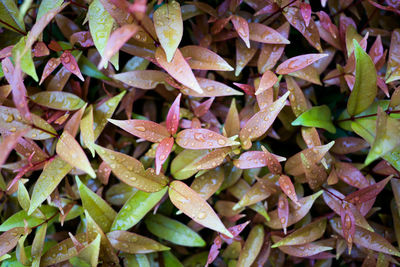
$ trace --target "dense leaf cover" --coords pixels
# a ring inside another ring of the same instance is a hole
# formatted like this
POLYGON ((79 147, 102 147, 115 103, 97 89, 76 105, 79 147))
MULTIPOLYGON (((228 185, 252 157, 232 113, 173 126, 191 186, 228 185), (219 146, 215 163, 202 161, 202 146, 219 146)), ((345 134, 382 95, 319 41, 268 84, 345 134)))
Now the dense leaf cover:
POLYGON ((0 0, 0 266, 167 266, 380 266, 399 265, 400 259, 400 2, 395 0, 203 0, 195 1, 95 0, 0 0))

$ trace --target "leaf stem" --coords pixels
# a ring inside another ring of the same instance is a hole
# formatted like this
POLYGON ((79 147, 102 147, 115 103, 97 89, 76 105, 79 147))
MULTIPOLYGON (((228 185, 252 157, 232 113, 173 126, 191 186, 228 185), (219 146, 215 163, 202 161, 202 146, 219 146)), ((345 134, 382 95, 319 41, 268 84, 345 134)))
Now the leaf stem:
MULTIPOLYGON (((338 122, 351 121, 353 121, 359 119, 371 117, 377 116, 377 113, 373 113, 375 114, 371 114, 360 116, 356 116, 358 117, 353 116, 349 118, 338 120, 334 121, 338 123, 338 122)), ((387 115, 394 114, 400 113, 400 110, 390 111, 392 110, 387 110, 386 113, 389 114, 387 115)))
POLYGON ((283 11, 284 9, 285 8, 291 5, 297 1, 298 0, 292 0, 292 1, 282 7, 278 8, 280 9, 274 12, 262 21, 259 23, 263 24, 264 23, 269 19, 279 13, 283 11))
POLYGON ((11 28, 15 31, 21 34, 21 35, 25 35, 28 34, 24 32, 7 23, 1 19, 0 18, 0 23, 4 24, 5 25, 10 28, 11 28))

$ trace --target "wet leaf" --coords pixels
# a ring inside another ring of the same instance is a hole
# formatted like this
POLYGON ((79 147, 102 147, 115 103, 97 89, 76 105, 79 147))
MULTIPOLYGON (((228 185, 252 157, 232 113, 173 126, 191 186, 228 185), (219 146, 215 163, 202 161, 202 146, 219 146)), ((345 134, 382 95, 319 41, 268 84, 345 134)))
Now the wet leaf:
POLYGON ((77 62, 74 56, 67 50, 63 52, 60 57, 60 60, 63 66, 69 71, 75 75, 80 79, 83 81, 84 81, 84 79, 82 75, 77 62))
POLYGON ((270 44, 290 44, 289 40, 288 40, 275 30, 269 27, 259 23, 249 23, 249 33, 250 31, 249 39, 253 41, 270 44))
POLYGON ((43 91, 45 92, 40 92, 30 96, 30 100, 42 106, 54 109, 61 110, 77 110, 83 107, 85 103, 82 99, 75 95, 71 93, 54 91, 43 91))
POLYGON ((172 2, 164 4, 155 11, 153 15, 155 30, 162 46, 166 54, 167 62, 171 62, 175 52, 178 47, 183 35, 183 24, 181 10, 179 3, 173 0, 172 2))
POLYGON ((171 151, 172 147, 174 144, 174 138, 172 137, 167 137, 169 138, 164 138, 158 145, 156 151, 155 166, 157 175, 160 174, 161 168, 162 168, 162 164, 166 161, 171 151))
MULTIPOLYGON (((271 159, 268 158, 265 151, 247 151, 249 152, 245 152, 240 155, 239 159, 234 160, 234 164, 237 168, 244 169, 250 169, 268 166, 271 159)), ((286 158, 271 154, 278 162, 284 161, 287 159, 286 158)))
POLYGON ((153 234, 160 238, 168 241, 175 244, 188 247, 202 247, 206 245, 205 241, 201 237, 201 236, 187 226, 178 221, 174 220, 162 215, 158 214, 146 216, 145 222, 147 229, 153 234))
POLYGON ((19 63, 22 71, 30 76, 36 81, 38 81, 38 77, 36 73, 36 71, 33 60, 31 50, 25 50, 26 43, 27 37, 25 36, 20 39, 20 41, 13 47, 12 52, 12 54, 14 61, 19 63))
POLYGON ((243 248, 240 253, 238 260, 237 266, 251 266, 252 264, 255 260, 259 252, 261 251, 262 245, 264 241, 264 229, 262 225, 257 225, 253 227, 252 228, 247 238, 243 248))
MULTIPOLYGON (((280 246, 279 249, 280 250, 285 253, 292 256, 297 257, 308 257, 316 255, 325 251, 331 250, 334 248, 327 246, 321 245, 316 242, 312 243, 310 243, 301 245, 293 246, 280 246)), ((276 236, 272 236, 272 239, 276 242, 280 239, 276 236)))
POLYGON ((202 198, 206 200, 212 196, 220 187, 224 180, 224 169, 220 167, 216 167, 218 168, 212 169, 198 177, 196 177, 190 187, 199 194, 202 198))
POLYGON ((17 32, 16 29, 23 31, 25 31, 25 26, 24 22, 20 18, 19 12, 17 4, 13 1, 9 0, 4 0, 0 2, 0 16, 1 18, 4 22, 1 23, 1 26, 13 31, 17 32), (8 24, 4 24, 5 21, 8 24))
POLYGON ((51 218, 55 215, 57 211, 56 208, 47 205, 43 205, 39 208, 41 212, 35 212, 31 215, 28 215, 27 211, 22 210, 16 213, 11 216, 0 225, 0 231, 7 231, 13 228, 18 227, 24 227, 24 219, 27 223, 28 227, 33 227, 38 225, 51 218))
POLYGON ((255 95, 259 95, 263 92, 267 90, 272 87, 272 86, 278 82, 278 78, 277 77, 272 71, 266 70, 265 71, 262 76, 258 86, 256 90, 255 95))
POLYGON ((28 211, 29 209, 30 203, 30 199, 29 194, 23 183, 20 181, 18 181, 18 191, 17 195, 18 197, 18 201, 20 205, 23 209, 23 210, 28 211))
POLYGON ((377 93, 377 86, 376 88, 377 77, 376 73, 375 66, 368 54, 366 53, 356 41, 353 41, 354 45, 354 53, 356 61, 356 74, 355 83, 350 95, 347 106, 347 110, 350 116, 356 115, 364 111, 371 105, 374 100, 377 93))
POLYGON ((298 56, 289 59, 280 64, 275 71, 279 74, 287 74, 303 69, 308 66, 321 59, 328 56, 328 54, 306 54, 298 56))
POLYGON ((79 192, 82 202, 84 208, 90 215, 99 226, 103 232, 108 232, 117 214, 111 206, 104 200, 98 195, 92 191, 85 185, 84 185, 76 175, 76 181, 79 192))
POLYGON ((238 39, 236 41, 236 61, 235 76, 239 76, 241 72, 246 66, 254 56, 256 54, 257 50, 253 44, 251 48, 249 48, 245 46, 244 42, 238 39))
POLYGON ((234 14, 231 18, 231 21, 235 29, 239 36, 244 42, 246 44, 247 48, 250 48, 249 31, 249 26, 247 20, 242 17, 235 15, 234 14))
POLYGON ((300 205, 299 201, 298 203, 298 198, 293 184, 288 176, 284 175, 280 175, 279 179, 279 183, 280 187, 282 190, 295 204, 300 205))
POLYGON ((229 237, 232 237, 231 233, 227 230, 217 215, 205 200, 192 189, 185 184, 179 181, 173 181, 169 187, 169 195, 172 203, 179 209, 188 216, 198 223, 206 227, 211 229, 222 233, 229 237))
POLYGON ((184 148, 191 149, 203 149, 220 148, 222 147, 238 145, 239 143, 231 140, 213 131, 205 129, 188 129, 181 131, 177 134, 176 139, 176 143, 184 148))
POLYGON ((138 191, 129 198, 116 216, 112 225, 110 231, 121 230, 127 230, 132 227, 136 225, 146 215, 163 197, 167 191, 167 186, 165 188, 157 192, 151 193, 147 193, 142 191, 138 191))
POLYGON ((57 156, 45 166, 43 171, 38 179, 34 185, 32 194, 31 201, 28 213, 29 215, 33 213, 50 194, 56 189, 58 185, 65 176, 71 171, 72 167, 58 156, 57 156))
POLYGON ((0 156, 0 166, 2 166, 5 162, 6 161, 9 154, 17 145, 21 137, 28 132, 28 129, 23 129, 5 136, 3 133, 2 137, 3 137, 1 144, 0 142, 0 151, 2 151, 1 155, 0 156))
POLYGON ((385 185, 389 182, 392 177, 393 176, 390 176, 377 183, 371 185, 360 189, 356 191, 351 193, 345 197, 345 200, 351 203, 356 204, 361 204, 366 202, 377 197, 378 194, 384 189, 385 185))
POLYGON ((166 119, 166 127, 168 131, 171 135, 173 135, 177 132, 179 124, 180 116, 180 106, 181 94, 179 94, 176 98, 174 102, 172 104, 168 112, 166 119))
POLYGON ((269 106, 262 110, 258 112, 250 118, 240 132, 240 138, 243 147, 248 149, 251 145, 251 141, 263 135, 270 127, 278 115, 281 110, 284 106, 286 102, 286 100, 290 93, 288 92, 281 97, 269 106), (265 121, 262 123, 260 122, 265 121))
POLYGON ((41 256, 42 256, 47 230, 47 223, 45 223, 37 229, 34 239, 32 243, 31 252, 32 260, 38 265, 39 265, 41 256))
POLYGON ((244 94, 220 82, 208 79, 202 78, 197 78, 197 81, 202 89, 203 89, 203 92, 199 93, 195 91, 188 88, 185 88, 181 91, 183 94, 198 97, 214 97, 225 96, 238 95, 242 95, 244 94))
POLYGON ((16 227, 18 228, 13 228, 7 231, 0 235, 0 256, 4 255, 10 251, 16 246, 21 235, 24 234, 24 228, 22 227, 16 227))
POLYGON ((225 71, 232 71, 233 69, 224 59, 214 52, 206 48, 200 46, 191 45, 180 48, 180 50, 184 58, 185 58, 192 69, 206 70, 225 71))
POLYGON ((93 157, 95 156, 95 152, 91 145, 95 142, 94 132, 93 127, 94 123, 93 118, 93 107, 91 104, 85 111, 81 120, 80 123, 81 139, 82 137, 83 142, 87 148, 91 151, 93 157))
POLYGON ((163 84, 168 76, 166 73, 160 71, 154 70, 136 70, 132 71, 120 73, 113 75, 113 78, 123 82, 130 86, 138 88, 147 90, 148 89, 153 89, 159 84, 163 84))
POLYGON ((337 154, 347 154, 356 152, 365 148, 369 147, 368 143, 364 140, 360 138, 354 137, 343 137, 335 140, 335 144, 334 145, 331 149, 331 151, 337 154))
POLYGON ((51 58, 46 64, 44 69, 43 72, 41 79, 39 83, 39 85, 42 84, 43 81, 58 67, 61 62, 62 61, 58 58, 51 58))
POLYGON ((149 238, 133 233, 125 231, 112 231, 114 232, 107 233, 107 237, 110 241, 113 247, 118 250, 128 253, 133 254, 142 254, 160 251, 169 250, 170 248, 163 245, 149 238))
POLYGON ((355 167, 352 164, 343 162, 336 162, 335 165, 337 174, 340 179, 349 184, 357 188, 361 188, 369 186, 369 182, 368 181, 360 171, 355 167))
POLYGON ((95 179, 96 175, 86 155, 78 143, 73 136, 71 136, 68 132, 64 131, 57 142, 56 149, 58 156, 72 166, 82 170, 89 174, 89 175, 95 179))
POLYGON ((388 62, 387 63, 387 68, 385 77, 386 83, 392 82, 397 80, 400 79, 400 69, 398 65, 400 60, 399 57, 400 35, 400 31, 399 29, 395 29, 394 31, 393 29, 390 45, 388 62))
POLYGON ((188 149, 181 152, 172 160, 171 165, 171 169, 170 171, 174 178, 180 180, 186 179, 190 177, 195 174, 198 170, 195 167, 191 168, 191 166, 195 166, 197 162, 201 160, 203 158, 208 154, 208 150, 190 150, 188 149))
POLYGON ((301 125, 304 126, 322 128, 332 133, 336 133, 336 129, 332 122, 331 116, 331 112, 328 106, 324 105, 320 106, 315 106, 303 113, 298 117, 292 123, 293 126, 297 126, 301 125))
POLYGON ((141 162, 132 157, 125 154, 108 149, 102 147, 94 144, 93 147, 100 156, 110 167, 113 173, 123 182, 131 186, 143 191, 148 192, 156 192, 162 190, 166 185, 168 181, 168 178, 161 174, 156 176, 154 169, 149 169, 145 170, 141 162))
POLYGON ((240 201, 232 208, 235 210, 239 209, 239 208, 255 204, 267 198, 271 195, 276 192, 276 189, 272 182, 267 180, 261 179, 259 179, 240 199, 240 201))
POLYGON ((211 151, 200 159, 192 164, 189 165, 182 170, 185 170, 183 171, 196 169, 197 170, 209 170, 221 165, 226 157, 231 151, 231 148, 227 147, 222 147, 224 148, 218 148, 214 150, 211 151))
POLYGON ((78 257, 84 260, 88 263, 93 267, 98 266, 98 261, 100 249, 100 245, 101 237, 102 236, 98 235, 97 236, 94 240, 81 250, 80 249, 78 257))
POLYGON ((163 69, 175 79, 179 82, 188 87, 196 92, 201 94, 203 91, 195 77, 188 63, 183 56, 179 49, 177 49, 174 56, 170 62, 167 61, 166 54, 162 48, 158 47, 155 54, 156 59, 163 69))
POLYGON ((284 237, 284 238, 280 240, 276 243, 271 246, 272 248, 281 247, 279 246, 299 245, 306 244, 316 240, 320 238, 324 233, 326 228, 326 224, 327 220, 325 219, 320 219, 308 224, 301 228, 284 237))
POLYGON ((161 142, 165 138, 171 137, 168 130, 163 126, 154 122, 145 120, 117 120, 109 119, 108 121, 128 132, 140 138, 147 140, 151 142, 161 142))

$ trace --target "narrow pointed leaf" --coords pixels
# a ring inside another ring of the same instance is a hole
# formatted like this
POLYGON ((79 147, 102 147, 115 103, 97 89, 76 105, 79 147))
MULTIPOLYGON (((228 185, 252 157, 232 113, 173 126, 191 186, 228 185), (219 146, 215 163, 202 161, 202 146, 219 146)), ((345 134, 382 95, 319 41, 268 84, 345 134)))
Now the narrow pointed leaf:
POLYGON ((243 267, 246 266, 251 266, 254 261, 255 261, 258 254, 261 251, 262 245, 264 241, 264 229, 262 225, 255 225, 251 230, 247 238, 243 248, 240 253, 237 264, 237 266, 243 267))
POLYGON ((200 46, 191 45, 180 48, 180 50, 184 58, 187 59, 188 63, 192 69, 206 70, 225 71, 232 71, 233 69, 223 58, 216 53, 206 48, 200 46))
POLYGON ((290 44, 289 40, 288 40, 275 30, 269 27, 259 23, 249 23, 249 30, 250 34, 249 36, 250 40, 263 43, 272 44, 290 44))
POLYGON ((198 97, 214 97, 225 96, 238 95, 242 95, 244 94, 223 83, 214 80, 203 78, 196 78, 200 86, 203 90, 204 91, 200 93, 195 91, 188 88, 185 88, 181 91, 183 94, 198 97))
POLYGON ((266 70, 262 76, 257 89, 256 90, 255 95, 259 95, 263 92, 272 87, 278 80, 277 76, 272 72, 268 70, 266 70))
POLYGON ((400 31, 399 29, 395 29, 394 31, 393 29, 390 45, 388 62, 387 63, 387 68, 385 77, 386 81, 386 83, 392 82, 400 79, 399 56, 400 56, 399 49, 398 50, 400 43, 400 31))
POLYGON ((389 182, 392 177, 393 176, 390 176, 377 183, 360 189, 346 196, 345 200, 351 203, 356 204, 361 204, 366 202, 377 197, 378 194, 384 189, 385 185, 389 182))
POLYGON ((154 122, 145 120, 117 120, 109 119, 109 123, 110 122, 128 132, 140 138, 147 140, 151 142, 161 142, 164 138, 168 138, 170 135, 167 129, 163 126, 154 122))
POLYGON ((174 101, 171 106, 168 112, 166 119, 166 127, 168 131, 171 135, 173 135, 177 132, 179 124, 180 116, 180 106, 181 94, 179 94, 174 101))
POLYGON ((80 127, 81 135, 83 142, 87 148, 91 151, 93 157, 95 156, 95 152, 91 145, 95 142, 94 132, 93 127, 94 124, 93 119, 93 107, 91 104, 85 111, 82 118, 80 122, 80 127))
POLYGON ((169 187, 169 195, 172 202, 175 206, 188 216, 198 223, 206 227, 211 229, 222 233, 230 237, 232 237, 231 233, 227 230, 217 215, 208 203, 192 189, 182 182, 178 181, 173 181, 169 187))
POLYGON ((31 250, 31 255, 33 260, 35 261, 35 260, 39 263, 40 263, 40 259, 42 255, 44 247, 45 240, 47 231, 47 223, 44 223, 36 232, 32 245, 31 250))
POLYGON ((61 110, 69 111, 77 110, 83 107, 85 103, 82 99, 75 95, 71 93, 54 91, 46 91, 40 92, 29 97, 34 102, 42 106, 54 109, 61 110))
POLYGON ((26 43, 27 37, 23 36, 20 40, 13 48, 12 53, 14 61, 16 62, 18 61, 20 65, 22 71, 30 76, 36 81, 38 81, 38 77, 36 71, 33 60, 31 50, 25 50, 26 43))
POLYGON ((21 235, 24 234, 24 228, 22 227, 18 227, 9 230, 0 235, 0 256, 4 255, 10 251, 16 246, 21 235))
POLYGON ((22 182, 20 181, 18 181, 18 194, 17 192, 18 201, 20 205, 23 209, 23 210, 28 211, 29 209, 30 203, 30 199, 29 194, 26 188, 22 182))
POLYGON ((61 62, 62 61, 58 58, 51 58, 46 64, 42 74, 41 81, 40 79, 39 85, 41 85, 46 78, 58 67, 61 62))
POLYGON ((134 254, 142 254, 160 251, 169 250, 170 248, 163 245, 149 238, 133 233, 125 231, 112 231, 114 232, 107 233, 107 237, 110 241, 112 246, 116 249, 127 253, 134 254))
POLYGON ((303 69, 308 66, 321 59, 328 56, 328 54, 306 54, 298 56, 289 59, 280 64, 275 71, 279 74, 287 74, 303 69))
POLYGON ((1 150, 0 159, 0 168, 5 162, 10 152, 15 148, 18 143, 20 138, 29 131, 27 130, 29 129, 23 129, 6 136, 2 135, 3 138, 1 143, 0 144, 0 152, 1 150))
POLYGON ((224 170, 221 166, 211 170, 205 173, 198 177, 196 177, 190 187, 199 194, 202 198, 206 200, 210 198, 220 187, 222 184, 224 180, 224 170))
POLYGON ((74 56, 67 50, 63 52, 60 57, 60 60, 63 66, 69 71, 75 75, 80 79, 83 81, 84 81, 84 79, 81 73, 80 69, 76 60, 74 56))
POLYGON ((132 71, 120 73, 113 75, 113 78, 125 83, 133 87, 146 90, 150 89, 154 89, 158 84, 163 84, 168 76, 165 72, 154 70, 134 70, 132 71))
POLYGON ((167 159, 169 155, 174 144, 174 138, 172 137, 167 137, 169 138, 164 138, 158 145, 156 151, 155 166, 157 175, 160 173, 162 165, 167 159))
POLYGON ((242 17, 235 15, 233 17, 232 15, 231 21, 235 29, 239 36, 245 43, 248 48, 250 48, 249 31, 249 26, 247 20, 242 17))
MULTIPOLYGON (((268 166, 268 159, 265 152, 263 151, 248 151, 243 153, 242 153, 239 158, 239 159, 234 160, 234 164, 237 168, 244 169, 248 169, 257 168, 261 167, 268 166)), ((286 158, 275 155, 271 155, 276 158, 276 160, 280 162, 286 160, 286 158)))
POLYGON ((188 129, 181 131, 177 134, 176 141, 177 144, 184 148, 191 149, 203 149, 220 148, 222 147, 238 145, 239 143, 231 140, 213 131, 205 129, 188 129))
POLYGON ((298 203, 298 198, 296 194, 294 186, 289 177, 285 175, 281 175, 279 179, 279 184, 283 192, 296 204, 300 205, 299 201, 298 203))
POLYGON ((132 157, 125 154, 108 149, 102 147, 94 144, 93 146, 96 151, 100 156, 110 167, 113 173, 123 182, 131 186, 143 191, 148 192, 156 192, 162 190, 168 182, 168 178, 161 174, 156 176, 154 169, 149 169, 145 170, 141 162, 132 157))

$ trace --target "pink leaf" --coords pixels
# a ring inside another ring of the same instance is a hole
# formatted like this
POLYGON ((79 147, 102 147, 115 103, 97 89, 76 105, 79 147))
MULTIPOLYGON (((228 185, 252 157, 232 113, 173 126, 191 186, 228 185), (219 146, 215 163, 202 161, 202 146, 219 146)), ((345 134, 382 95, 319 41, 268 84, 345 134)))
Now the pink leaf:
POLYGON ((28 130, 29 129, 23 129, 5 136, 0 144, 0 152, 1 150, 0 157, 0 168, 5 162, 6 161, 9 154, 12 150, 18 143, 19 142, 19 138, 23 136, 28 130))
POLYGON ((259 23, 249 23, 250 39, 257 42, 273 44, 290 44, 289 40, 288 40, 275 30, 269 27, 259 23))
POLYGON ((316 61, 329 55, 327 54, 306 54, 298 56, 289 59, 280 64, 275 71, 279 74, 288 74, 302 69, 310 65, 316 61))
POLYGON ((231 19, 231 21, 236 31, 240 37, 245 43, 248 49, 249 47, 250 49, 249 30, 249 26, 247 20, 242 17, 235 15, 233 15, 231 19))
POLYGON ((66 69, 77 76, 77 77, 83 81, 84 81, 84 79, 79 68, 78 64, 73 56, 70 51, 66 50, 60 57, 61 62, 66 69))
POLYGON ((376 198, 377 195, 384 189, 385 185, 389 182, 392 177, 393 176, 390 176, 385 179, 379 182, 366 187, 360 189, 346 196, 345 200, 351 203, 356 204, 361 204, 366 202, 372 199, 376 198))
POLYGON ((205 129, 187 129, 179 132, 176 138, 176 143, 184 148, 191 149, 205 149, 218 148, 237 145, 240 143, 231 140, 213 131, 205 129))
POLYGON ((278 208, 278 216, 283 229, 284 229, 285 236, 287 232, 288 219, 289 217, 289 204, 287 198, 285 194, 281 194, 279 195, 278 208))
POLYGON ((174 143, 174 138, 172 137, 166 137, 168 138, 164 138, 158 145, 156 151, 155 163, 156 173, 158 175, 160 173, 162 165, 166 160, 170 153, 174 143))
POLYGON ((81 47, 89 47, 94 46, 94 43, 91 35, 89 31, 83 31, 79 32, 76 32, 71 35, 70 40, 70 42, 73 46, 75 43, 79 43, 81 47))
POLYGON ((44 80, 58 67, 61 62, 60 58, 51 58, 46 64, 44 68, 43 73, 41 79, 39 83, 40 86, 44 80))
POLYGON ((181 94, 179 94, 176 98, 174 102, 172 104, 168 112, 166 120, 166 125, 168 132, 172 135, 174 135, 178 129, 180 116, 180 104, 181 94))
POLYGON ((298 205, 300 205, 300 204, 297 197, 294 186, 291 180, 288 176, 284 175, 281 175, 279 178, 279 183, 280 187, 285 194, 295 203, 298 205))
POLYGON ((312 11, 311 8, 310 4, 301 2, 303 3, 300 3, 300 8, 301 14, 305 22, 306 27, 308 27, 310 22, 311 16, 312 11))
POLYGON ((272 87, 278 80, 277 76, 271 71, 267 70, 266 70, 262 76, 257 89, 255 93, 255 95, 258 95, 268 89, 272 87))
POLYGON ((369 182, 368 181, 360 171, 355 167, 352 164, 343 162, 337 162, 335 165, 337 174, 339 178, 348 184, 358 188, 361 188, 369 186, 369 182))
POLYGON ((41 57, 46 56, 50 54, 50 52, 45 43, 43 42, 37 42, 34 46, 33 51, 33 55, 36 57, 41 57))
POLYGON ((341 213, 340 213, 343 232, 343 235, 348 245, 349 252, 351 252, 352 244, 354 239, 355 231, 355 219, 353 214, 347 204, 343 204, 341 209, 341 213))
MULTIPOLYGON (((209 110, 215 98, 216 97, 213 97, 209 99, 200 104, 199 104, 193 109, 194 113, 197 117, 201 117, 206 114, 209 110)), ((193 103, 195 103, 194 100, 193 103)))

